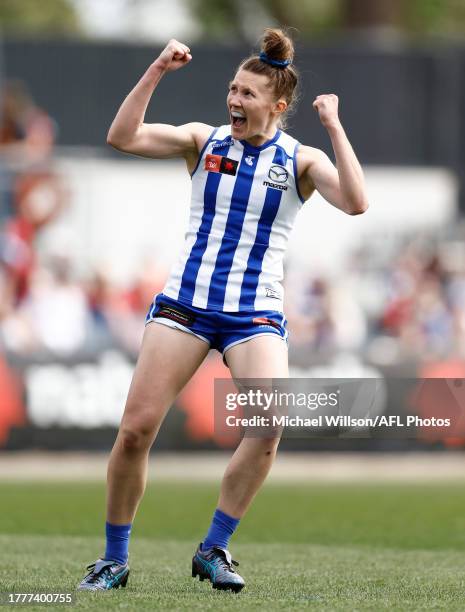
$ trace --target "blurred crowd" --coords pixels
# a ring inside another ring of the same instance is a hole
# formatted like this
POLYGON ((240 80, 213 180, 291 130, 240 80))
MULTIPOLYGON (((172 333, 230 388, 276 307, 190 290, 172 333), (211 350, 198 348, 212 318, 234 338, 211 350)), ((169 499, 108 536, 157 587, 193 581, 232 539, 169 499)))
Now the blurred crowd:
POLYGON ((465 230, 460 238, 455 230, 455 236, 437 237, 425 236, 420 239, 413 236, 396 245, 393 255, 382 262, 375 260, 374 253, 365 247, 353 255, 342 274, 333 278, 301 278, 288 293, 287 312, 294 345, 299 347, 299 353, 318 354, 322 357, 330 357, 339 351, 359 353, 369 362, 386 365, 408 361, 427 361, 465 358, 465 230))
MULTIPOLYGON (((111 271, 103 267, 89 272, 85 278, 76 274, 77 266, 69 250, 58 244, 51 244, 45 253, 38 253, 37 244, 42 232, 56 220, 67 205, 70 196, 53 164, 53 152, 58 130, 52 118, 34 102, 25 85, 20 82, 8 82, 2 89, 0 128, 0 350, 9 354, 69 356, 91 353, 110 347, 117 347, 134 354, 138 351, 146 311, 155 294, 162 289, 167 271, 151 263, 141 266, 143 273, 126 287, 112 281, 111 271)), ((357 354, 374 363, 400 363, 406 360, 465 358, 465 238, 456 227, 453 235, 404 239, 404 243, 394 244, 390 256, 381 261, 375 255, 376 246, 365 246, 351 255, 338 275, 313 274, 309 271, 300 272, 290 269, 286 275, 286 312, 290 332, 291 354, 301 364, 324 360, 342 351, 357 354)))
POLYGON ((77 278, 76 264, 67 245, 52 238, 45 250, 36 248, 41 236, 58 218, 68 203, 69 195, 62 179, 54 167, 53 156, 57 133, 57 128, 52 118, 35 103, 25 84, 19 81, 10 81, 3 85, 0 109, 0 349, 11 354, 24 355, 52 355, 63 357, 92 352, 116 346, 135 353, 139 345, 146 310, 156 292, 160 291, 164 277, 150 265, 144 266, 142 274, 128 287, 118 287, 111 280, 111 272, 104 269, 94 270, 87 278, 77 278))

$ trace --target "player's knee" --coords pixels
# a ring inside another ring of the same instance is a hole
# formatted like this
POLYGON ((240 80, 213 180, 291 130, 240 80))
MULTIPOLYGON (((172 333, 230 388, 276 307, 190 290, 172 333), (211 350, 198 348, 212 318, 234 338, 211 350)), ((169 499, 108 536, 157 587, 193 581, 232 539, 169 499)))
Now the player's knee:
POLYGON ((261 451, 263 453, 267 456, 271 456, 275 455, 280 441, 279 432, 276 432, 276 436, 264 438, 260 439, 258 443, 261 451))
POLYGON ((128 452, 145 451, 151 446, 156 430, 154 424, 149 422, 138 422, 140 423, 126 424, 121 427, 120 434, 123 449, 128 452))

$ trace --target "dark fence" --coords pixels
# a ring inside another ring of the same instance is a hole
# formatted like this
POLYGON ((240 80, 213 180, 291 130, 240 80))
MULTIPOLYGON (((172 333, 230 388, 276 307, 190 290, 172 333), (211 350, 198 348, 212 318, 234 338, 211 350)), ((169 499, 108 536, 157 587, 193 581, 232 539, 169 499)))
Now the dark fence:
MULTIPOLYGON (((299 49, 296 62, 301 71, 303 96, 296 114, 291 120, 290 132, 306 143, 329 150, 328 137, 319 125, 311 105, 315 95, 325 92, 340 94, 342 118, 363 162, 385 164, 436 164, 459 167, 465 160, 465 47, 409 48, 388 52, 351 46, 334 48, 307 47, 299 49)), ((37 102, 51 113, 58 123, 60 144, 104 146, 106 131, 120 103, 160 49, 138 46, 69 42, 40 42, 9 40, 3 42, 5 76, 24 79, 29 85, 37 102)), ((148 120, 179 124, 191 121, 200 121, 218 125, 228 120, 225 103, 228 82, 241 59, 248 53, 249 49, 200 45, 193 48, 193 61, 188 67, 165 76, 149 109, 148 120)))
MULTIPOLYGON (((289 132, 303 142, 330 152, 330 143, 311 106, 315 96, 324 92, 336 92, 341 98, 341 115, 347 131, 362 162, 374 164, 439 165, 454 169, 465 187, 465 46, 440 46, 424 48, 403 48, 393 51, 382 51, 363 45, 351 45, 321 48, 308 46, 298 49, 296 62, 302 74, 302 97, 297 111, 290 121, 289 132)), ((62 41, 35 41, 5 40, 2 45, 5 77, 25 79, 37 102, 55 118, 59 129, 59 143, 63 145, 87 145, 104 147, 107 130, 122 100, 161 49, 119 44, 103 44, 62 41)), ((248 48, 200 45, 192 47, 193 60, 189 66, 164 78, 148 111, 147 120, 176 124, 197 121, 218 125, 228 121, 225 102, 228 82, 241 59, 250 52, 248 48)), ((461 206, 465 211, 465 188, 461 188, 461 206)))

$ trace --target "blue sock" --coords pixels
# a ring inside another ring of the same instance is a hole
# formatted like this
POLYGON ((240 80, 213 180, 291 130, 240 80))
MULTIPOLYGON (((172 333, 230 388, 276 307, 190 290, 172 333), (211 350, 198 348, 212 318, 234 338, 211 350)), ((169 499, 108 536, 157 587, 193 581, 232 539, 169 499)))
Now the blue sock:
POLYGON ((236 528, 240 521, 241 520, 232 517, 216 508, 210 528, 202 546, 202 551, 215 546, 225 549, 227 549, 229 541, 236 528))
POLYGON ((128 556, 129 537, 131 532, 132 523, 125 525, 114 525, 106 522, 106 549, 104 559, 107 560, 113 560, 122 565, 127 562, 128 556))

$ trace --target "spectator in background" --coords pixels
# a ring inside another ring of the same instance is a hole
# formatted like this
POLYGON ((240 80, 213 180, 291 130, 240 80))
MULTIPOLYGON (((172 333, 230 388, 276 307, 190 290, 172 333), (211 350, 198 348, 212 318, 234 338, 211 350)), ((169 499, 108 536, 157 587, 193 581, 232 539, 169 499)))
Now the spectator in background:
POLYGON ((346 279, 331 280, 321 275, 314 277, 299 279, 291 285, 287 307, 289 329, 291 336, 291 347, 293 355, 297 357, 296 349, 308 359, 309 355, 322 359, 337 351, 359 351, 366 337, 366 323, 365 316, 352 290, 346 279))
POLYGON ((91 278, 85 282, 85 289, 89 311, 91 316, 94 333, 100 340, 109 337, 111 324, 110 321, 112 312, 118 308, 119 294, 115 286, 111 281, 109 270, 103 265, 99 265, 93 272, 91 278))
POLYGON ((51 158, 56 132, 55 125, 46 112, 36 106, 24 83, 20 81, 10 81, 2 88, 0 106, 0 265, 1 269, 0 296, 1 305, 0 320, 5 319, 27 296, 31 275, 36 265, 35 240, 40 229, 55 219, 62 209, 66 196, 62 183, 51 167, 51 158))
POLYGON ((95 332, 102 341, 110 335, 119 346, 130 353, 136 354, 139 349, 143 331, 140 325, 140 321, 146 310, 146 305, 163 287, 168 273, 154 261, 150 259, 141 262, 140 267, 141 272, 127 289, 119 289, 111 280, 110 270, 101 265, 86 286, 86 290, 95 332))
POLYGON ((85 348, 89 330, 89 313, 86 296, 82 288, 73 278, 71 257, 66 252, 56 252, 49 255, 46 268, 38 268, 33 275, 29 295, 21 309, 21 313, 30 331, 31 336, 30 341, 35 350, 49 352, 57 356, 65 357, 85 348))
POLYGON ((146 304, 162 291, 167 277, 167 271, 163 269, 154 261, 150 259, 147 259, 141 263, 140 272, 134 282, 123 295, 125 306, 127 310, 127 325, 123 327, 119 326, 113 330, 125 349, 136 354, 140 347, 143 331, 140 326, 140 321, 146 309, 146 304))
POLYGON ((14 303, 17 304, 27 295, 30 276, 35 266, 35 240, 40 230, 57 218, 63 208, 67 194, 59 177, 51 172, 45 173, 22 175, 17 178, 15 193, 16 214, 7 220, 0 235, 0 259, 5 266, 12 286, 14 303))
POLYGON ((329 285, 323 277, 310 278, 300 278, 289 287, 290 298, 287 304, 287 314, 290 334, 292 334, 292 341, 299 345, 305 345, 306 350, 310 349, 317 352, 324 351, 333 346, 334 327, 331 319, 330 308, 329 285))
POLYGON ((56 134, 56 126, 47 113, 36 105, 25 83, 19 80, 11 80, 4 84, 1 94, 0 143, 0 152, 4 160, 22 166, 30 166, 42 163, 48 159, 52 151, 56 134))
POLYGON ((56 135, 56 126, 46 112, 36 106, 26 86, 22 81, 15 80, 6 82, 1 92, 0 131, 0 174, 1 184, 0 217, 9 217, 15 213, 14 195, 16 178, 25 173, 42 171, 47 167, 52 151, 56 135))
POLYGON ((425 360, 449 356, 463 348, 463 341, 458 337, 462 332, 461 318, 459 314, 464 304, 461 297, 458 271, 445 269, 437 249, 424 249, 414 245, 405 248, 396 261, 392 263, 388 269, 388 301, 380 319, 380 332, 398 340, 399 357, 425 360))

